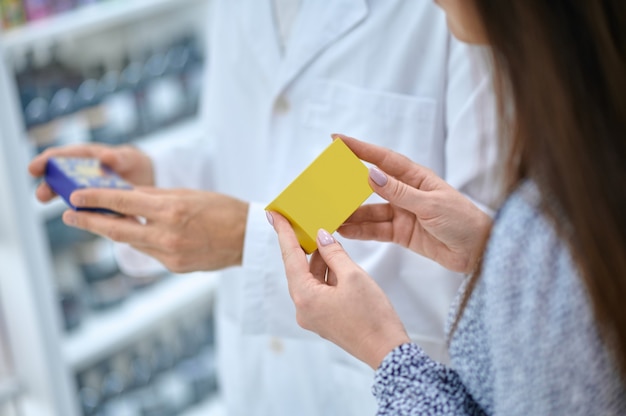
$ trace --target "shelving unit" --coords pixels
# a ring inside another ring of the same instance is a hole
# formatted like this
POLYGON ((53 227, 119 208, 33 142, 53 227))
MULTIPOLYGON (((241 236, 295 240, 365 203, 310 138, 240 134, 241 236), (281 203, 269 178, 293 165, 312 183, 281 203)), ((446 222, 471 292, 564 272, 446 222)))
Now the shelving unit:
MULTIPOLYGON (((36 214, 29 195, 30 183, 25 168, 27 161, 27 152, 23 139, 17 103, 17 93, 2 59, 0 65, 0 116, 0 177, 0 231, 0 303, 4 317, 7 337, 5 341, 10 349, 14 374, 19 391, 12 390, 13 393, 23 393, 19 400, 28 416, 78 415, 78 406, 72 396, 71 380, 61 357, 62 338, 59 314, 54 301, 50 258, 47 254, 43 230, 33 220, 36 214)), ((0 53, 3 51, 0 37, 0 53)))
POLYGON ((67 37, 76 37, 100 31, 139 19, 166 12, 178 7, 182 4, 199 3, 204 0, 117 0, 102 2, 84 6, 65 13, 54 16, 6 31, 2 35, 5 49, 11 49, 25 48, 43 39, 50 41, 58 40, 67 37))
POLYGON ((91 318, 86 322, 75 332, 70 334, 64 341, 63 350, 66 361, 72 369, 81 369, 103 358, 107 353, 139 338, 146 333, 154 329, 162 320, 176 317, 201 304, 205 304, 214 292, 218 274, 213 274, 209 279, 205 273, 199 274, 173 275, 159 284, 153 286, 136 295, 119 307, 91 318))
MULTIPOLYGON (((44 223, 61 215, 66 207, 59 198, 48 204, 36 202, 26 170, 28 159, 26 136, 19 112, 19 101, 15 89, 9 84, 12 77, 9 58, 13 52, 21 52, 41 42, 46 44, 90 36, 98 36, 119 26, 170 13, 183 7, 203 7, 211 0, 109 0, 83 7, 0 33, 0 82, 8 88, 0 87, 0 106, 3 110, 0 155, 0 190, 5 201, 0 206, 0 259, 3 265, 0 275, 0 295, 3 302, 16 367, 16 376, 19 381, 0 385, 0 395, 28 392, 23 402, 23 416, 77 416, 81 414, 75 389, 74 374, 106 357, 110 353, 138 340, 166 320, 174 319, 201 305, 205 307, 211 302, 219 274, 202 274, 174 275, 134 295, 119 306, 102 313, 91 315, 82 322, 80 327, 67 334, 63 330, 54 291, 51 254, 46 245, 44 223)), ((182 137, 197 137, 202 133, 198 119, 180 123, 139 139, 136 144, 161 143, 182 137)), ((218 397, 212 397, 183 416, 223 415, 218 397)))

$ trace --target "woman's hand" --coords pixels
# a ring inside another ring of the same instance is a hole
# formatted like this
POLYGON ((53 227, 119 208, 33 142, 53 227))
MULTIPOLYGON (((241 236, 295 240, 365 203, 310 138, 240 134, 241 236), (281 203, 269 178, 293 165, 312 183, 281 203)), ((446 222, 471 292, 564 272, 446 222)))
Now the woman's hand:
POLYGON ((393 242, 408 248, 437 262, 448 269, 459 272, 469 273, 473 271, 481 255, 492 224, 491 218, 477 207, 468 199, 449 185, 430 170, 415 163, 403 156, 390 150, 341 135, 335 135, 343 140, 359 158, 378 166, 370 169, 370 184, 376 193, 389 202, 385 204, 374 204, 361 206, 338 230, 341 235, 347 238, 393 242))
MULTIPOLYGON (((38 178, 44 176, 47 160, 51 157, 71 157, 96 158, 134 186, 154 186, 153 168, 151 159, 137 148, 127 145, 114 147, 98 144, 81 144, 50 148, 43 152, 32 160, 28 168, 31 175, 38 178)), ((48 202, 57 195, 43 181, 36 190, 36 196, 42 202, 48 202)))
POLYGON ((310 263, 301 247, 289 222, 277 212, 268 213, 268 218, 278 234, 290 293, 296 307, 297 319, 299 325, 318 334, 339 346, 352 355, 376 369, 388 353, 396 347, 411 341, 391 304, 383 292, 371 277, 351 260, 338 242, 327 232, 320 230, 317 240, 319 249, 311 257, 310 263))
POLYGON ((127 243, 138 250, 155 258, 173 272, 181 273, 195 271, 215 270, 241 264, 245 229, 247 221, 248 204, 232 197, 216 193, 182 189, 170 190, 140 187, 130 190, 88 188, 74 191, 69 199, 75 206, 83 208, 104 208, 125 215, 118 217, 85 211, 67 210, 63 215, 63 221, 68 225, 86 230, 118 242, 127 243), (138 217, 144 218, 139 222, 138 217))

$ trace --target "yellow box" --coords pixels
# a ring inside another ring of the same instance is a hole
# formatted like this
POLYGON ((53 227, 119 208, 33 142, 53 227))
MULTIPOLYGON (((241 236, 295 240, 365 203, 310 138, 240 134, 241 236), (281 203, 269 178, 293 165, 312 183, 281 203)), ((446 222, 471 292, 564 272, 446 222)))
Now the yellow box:
POLYGON ((298 239, 305 252, 310 254, 317 249, 316 238, 319 229, 323 228, 332 234, 373 192, 368 182, 368 169, 346 145, 341 139, 335 139, 308 167, 267 206, 266 210, 278 212, 289 220, 294 229, 298 239))

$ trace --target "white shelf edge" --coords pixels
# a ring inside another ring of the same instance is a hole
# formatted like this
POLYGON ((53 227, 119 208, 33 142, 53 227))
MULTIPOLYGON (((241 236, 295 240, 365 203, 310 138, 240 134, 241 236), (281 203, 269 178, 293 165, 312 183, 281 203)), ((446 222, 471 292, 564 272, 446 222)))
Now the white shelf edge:
MULTIPOLYGON (((195 119, 183 121, 173 126, 165 128, 158 132, 139 138, 130 144, 140 147, 144 146, 161 145, 174 140, 182 138, 196 138, 200 137, 202 133, 199 120, 195 119)), ((33 201, 37 214, 42 221, 47 221, 59 217, 68 207, 61 198, 57 198, 47 203, 41 203, 35 198, 33 190, 33 201)))
MULTIPOLYGON (((66 37, 74 37, 103 30, 112 26, 127 22, 166 10, 180 6, 181 0, 119 0, 115 1, 104 1, 89 5, 82 6, 70 11, 59 14, 2 32, 1 38, 5 49, 20 49, 44 40, 50 42, 66 37)), ((197 0, 182 0, 188 2, 197 0)))
POLYGON ((206 400, 199 404, 185 411, 181 416, 226 416, 226 410, 223 403, 221 397, 217 394, 213 395, 206 400))
POLYGON ((153 330, 163 321, 180 315, 189 309, 212 302, 220 273, 195 273, 172 276, 161 282, 134 295, 118 307, 86 319, 77 330, 67 335, 63 343, 63 352, 68 366, 74 370, 81 369, 103 358, 153 330))

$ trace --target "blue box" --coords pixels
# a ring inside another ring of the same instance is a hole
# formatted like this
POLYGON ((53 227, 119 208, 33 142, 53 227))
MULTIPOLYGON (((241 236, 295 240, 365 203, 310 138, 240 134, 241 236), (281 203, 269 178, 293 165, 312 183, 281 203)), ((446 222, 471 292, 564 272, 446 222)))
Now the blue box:
POLYGON ((47 160, 45 175, 45 181, 52 189, 56 193, 61 196, 68 206, 75 210, 116 214, 108 209, 92 208, 77 208, 70 203, 70 196, 76 189, 91 188, 132 189, 131 185, 120 177, 109 168, 101 164, 98 159, 88 158, 77 158, 53 157, 47 160))

